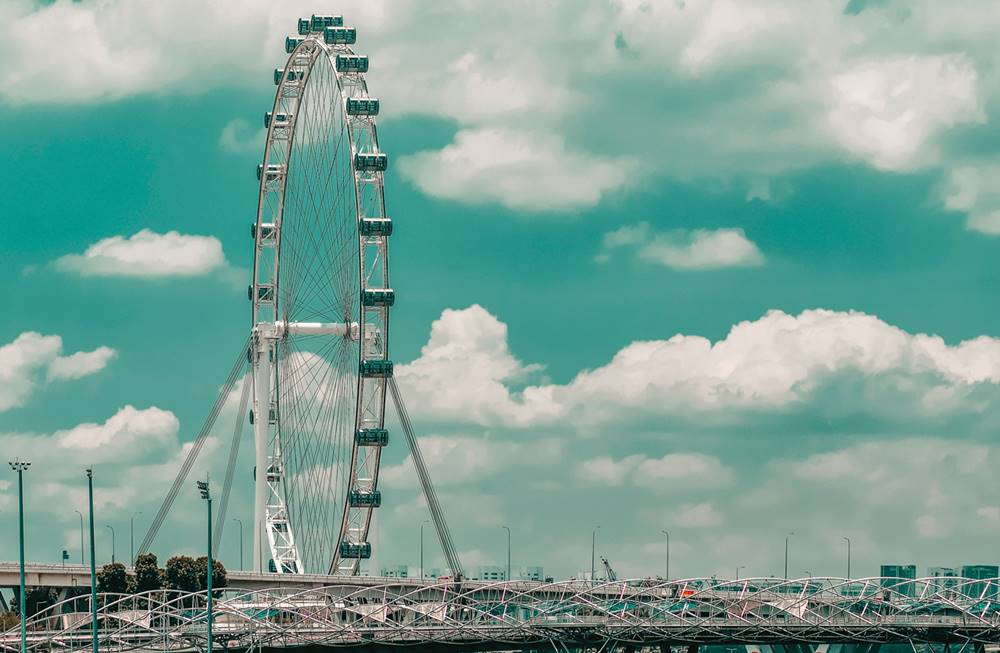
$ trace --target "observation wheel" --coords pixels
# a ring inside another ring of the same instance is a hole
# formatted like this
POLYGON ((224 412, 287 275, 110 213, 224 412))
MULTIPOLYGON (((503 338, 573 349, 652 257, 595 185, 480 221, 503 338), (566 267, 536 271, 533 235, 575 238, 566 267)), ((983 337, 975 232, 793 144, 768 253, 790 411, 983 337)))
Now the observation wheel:
POLYGON ((381 505, 378 477, 380 453, 389 438, 384 425, 386 386, 394 368, 388 356, 389 312, 395 297, 389 284, 388 241, 393 226, 384 209, 383 176, 388 157, 379 150, 375 119, 380 101, 369 96, 365 75, 369 67, 368 57, 355 54, 356 29, 344 26, 342 16, 315 15, 298 21, 298 36, 286 38, 287 64, 273 73, 277 89, 272 109, 265 114, 266 140, 262 163, 258 166, 259 206, 252 232, 255 250, 252 283, 247 291, 252 304, 252 346, 248 353, 253 367, 252 411, 255 445, 254 569, 261 572, 357 574, 361 560, 372 556, 368 535, 373 511, 381 505))

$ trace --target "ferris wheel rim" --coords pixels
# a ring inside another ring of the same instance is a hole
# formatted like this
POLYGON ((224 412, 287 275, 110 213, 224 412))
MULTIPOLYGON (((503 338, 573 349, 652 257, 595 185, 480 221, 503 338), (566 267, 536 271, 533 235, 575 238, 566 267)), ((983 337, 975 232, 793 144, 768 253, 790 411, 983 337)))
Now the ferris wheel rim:
MULTIPOLYGON (((317 66, 329 66, 335 77, 336 100, 340 107, 341 126, 348 138, 354 186, 353 236, 358 244, 355 254, 357 266, 357 290, 355 302, 359 343, 354 368, 353 382, 356 400, 352 422, 352 438, 349 481, 340 515, 338 546, 334 548, 327 572, 356 574, 360 566, 360 557, 343 565, 343 543, 348 541, 348 521, 353 514, 358 525, 353 538, 367 544, 374 508, 353 508, 346 495, 358 485, 358 462, 361 446, 353 434, 362 427, 365 350, 365 337, 372 329, 380 339, 384 360, 388 361, 389 311, 385 308, 379 325, 367 323, 364 296, 368 288, 365 265, 365 241, 359 226, 364 216, 361 204, 361 190, 355 157, 359 150, 355 128, 345 108, 348 96, 344 82, 344 75, 335 63, 335 57, 346 54, 354 55, 352 48, 331 46, 311 33, 300 41, 291 52, 278 84, 270 116, 279 116, 289 79, 287 71, 306 65, 295 107, 300 107, 309 89, 309 81, 317 66), (302 63, 304 54, 308 59, 307 64, 302 63)), ((288 181, 293 169, 295 146, 300 116, 295 116, 290 127, 280 128, 275 119, 270 119, 267 128, 263 158, 259 172, 260 177, 258 209, 254 232, 255 251, 251 293, 252 305, 252 329, 257 330, 263 301, 258 282, 261 273, 262 251, 261 241, 267 225, 264 221, 265 201, 268 191, 269 164, 279 128, 289 130, 285 168, 280 187, 282 215, 286 208, 288 181)), ((275 249, 274 282, 270 289, 276 318, 281 288, 281 252, 284 235, 279 227, 275 249)), ((367 458, 368 482, 373 493, 377 493, 381 449, 379 445, 367 458)), ((384 425, 385 403, 385 386, 373 396, 378 400, 367 406, 369 422, 375 414, 379 429, 384 425)), ((378 250, 383 286, 388 287, 388 239, 384 238, 378 250)), ((378 205, 377 215, 385 219, 383 180, 380 174, 374 186, 378 205)), ((369 120, 370 140, 375 152, 379 152, 377 129, 373 115, 369 120)), ((368 99, 367 84, 362 74, 353 85, 368 99)), ((353 331, 351 323, 345 322, 348 339, 353 331)))

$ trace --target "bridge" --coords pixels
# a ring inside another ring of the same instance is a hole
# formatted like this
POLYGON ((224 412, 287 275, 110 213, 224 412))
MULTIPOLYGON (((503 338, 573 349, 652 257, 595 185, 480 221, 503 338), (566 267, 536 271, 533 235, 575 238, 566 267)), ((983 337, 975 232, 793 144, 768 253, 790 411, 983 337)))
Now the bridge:
MULTIPOLYGON (((986 645, 1000 642, 1000 585, 997 580, 868 578, 864 579, 813 578, 793 580, 754 578, 735 581, 707 578, 666 581, 646 579, 605 582, 506 583, 428 582, 363 577, 327 578, 328 584, 316 588, 285 587, 256 590, 228 588, 215 595, 213 641, 216 647, 242 651, 288 648, 372 651, 395 647, 465 652, 495 650, 654 649, 663 653, 678 645, 692 653, 704 645, 795 646, 814 652, 819 645, 847 646, 870 653, 886 644, 933 644, 946 651, 982 651, 986 645)), ((197 651, 206 649, 206 594, 161 590, 134 595, 98 595, 99 642, 101 651, 197 651)), ((59 602, 27 620, 28 648, 37 651, 84 650, 92 645, 89 595, 59 602)), ((13 651, 19 647, 19 631, 15 627, 0 637, 0 648, 13 651)))

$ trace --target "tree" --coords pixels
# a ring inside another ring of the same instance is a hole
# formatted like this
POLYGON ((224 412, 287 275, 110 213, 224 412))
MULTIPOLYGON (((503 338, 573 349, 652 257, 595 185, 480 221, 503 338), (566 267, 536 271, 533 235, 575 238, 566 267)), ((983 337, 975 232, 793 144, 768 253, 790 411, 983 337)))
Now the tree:
MULTIPOLYGON (((199 590, 199 579, 198 568, 194 560, 189 556, 175 556, 168 559, 166 566, 166 585, 168 589, 184 591, 194 592, 199 590)), ((206 575, 203 571, 201 575, 206 575)))
MULTIPOLYGON (((26 611, 29 618, 37 613, 58 602, 58 594, 54 588, 46 587, 29 587, 26 593, 26 611)), ((20 608, 16 604, 15 609, 20 608)))
MULTIPOLYGON (((226 587, 227 583, 227 572, 223 564, 217 560, 213 559, 213 590, 226 587)), ((195 561, 198 571, 198 579, 199 589, 203 590, 207 589, 207 556, 201 556, 195 561)))
POLYGON ((158 561, 156 555, 152 553, 145 553, 137 557, 134 568, 135 574, 135 586, 136 592, 140 593, 153 590, 157 590, 162 588, 162 578, 161 571, 158 566, 158 561))
POLYGON ((98 587, 98 591, 102 593, 119 593, 123 594, 129 592, 129 578, 125 566, 121 563, 114 562, 104 565, 101 570, 97 575, 98 587))

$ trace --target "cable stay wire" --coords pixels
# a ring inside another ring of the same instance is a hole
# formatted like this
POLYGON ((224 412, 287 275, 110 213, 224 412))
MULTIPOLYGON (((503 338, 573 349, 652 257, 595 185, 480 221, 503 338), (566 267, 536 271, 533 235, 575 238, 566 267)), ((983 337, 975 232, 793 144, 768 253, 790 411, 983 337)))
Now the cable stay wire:
POLYGON ((236 416, 227 465, 227 468, 213 535, 213 549, 212 553, 213 559, 217 557, 223 539, 226 516, 240 446, 244 430, 243 416, 247 414, 247 409, 252 383, 249 376, 244 376, 240 404, 236 416))
POLYGON ((454 577, 458 580, 464 579, 464 572, 441 507, 424 460, 420 450, 407 412, 394 377, 388 377, 388 384, 396 411, 403 428, 417 474, 422 487, 443 552, 454 577))
MULTIPOLYGON (((237 358, 225 383, 220 390, 216 400, 200 431, 194 441, 185 459, 146 534, 138 550, 139 555, 146 553, 157 535, 191 469, 195 463, 212 429, 234 386, 241 377, 249 364, 248 355, 251 340, 249 336, 244 342, 237 358)), ((241 414, 237 419, 243 419, 241 414)))

